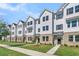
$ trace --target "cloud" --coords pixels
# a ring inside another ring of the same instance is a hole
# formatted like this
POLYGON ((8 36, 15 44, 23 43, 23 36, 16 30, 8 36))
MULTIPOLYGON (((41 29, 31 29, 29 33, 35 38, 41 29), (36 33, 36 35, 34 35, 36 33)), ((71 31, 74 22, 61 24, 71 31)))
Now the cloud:
POLYGON ((0 5, 1 10, 2 9, 3 9, 11 11, 19 11, 21 8, 22 7, 26 4, 19 4, 14 7, 10 5, 12 4, 2 3, 0 5))
MULTIPOLYGON (((29 16, 31 16, 35 18, 38 18, 39 13, 35 13, 34 11, 28 10, 28 8, 27 4, 22 3, 18 4, 17 4, 14 6, 11 5, 13 4, 5 3, 0 3, 0 9, 8 10, 12 12, 12 13, 15 12, 15 14, 23 14, 29 16)), ((0 15, 4 15, 4 13, 0 13, 0 15)))

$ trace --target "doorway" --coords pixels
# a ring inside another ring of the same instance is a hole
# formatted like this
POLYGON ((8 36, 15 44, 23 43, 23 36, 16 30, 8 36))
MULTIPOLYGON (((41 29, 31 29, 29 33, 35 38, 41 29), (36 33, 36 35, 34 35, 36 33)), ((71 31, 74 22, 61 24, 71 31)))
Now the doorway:
POLYGON ((38 43, 40 43, 40 38, 38 38, 38 43))
POLYGON ((61 39, 58 39, 58 42, 56 43, 61 44, 61 39))

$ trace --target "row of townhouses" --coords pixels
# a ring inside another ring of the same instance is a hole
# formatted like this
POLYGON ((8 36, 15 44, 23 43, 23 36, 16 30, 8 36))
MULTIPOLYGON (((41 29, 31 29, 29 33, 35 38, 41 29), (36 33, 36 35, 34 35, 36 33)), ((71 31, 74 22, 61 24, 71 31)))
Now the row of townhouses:
POLYGON ((13 24, 8 26, 9 30, 10 32, 11 30, 11 35, 9 35, 7 36, 7 40, 15 41, 20 42, 31 42, 35 41, 36 43, 49 44, 65 44, 72 45, 76 45, 78 44, 79 46, 79 3, 73 3, 75 4, 71 3, 67 3, 63 4, 60 8, 61 9, 58 9, 56 13, 45 9, 41 14, 38 19, 36 19, 30 16, 28 18, 25 22, 21 20, 16 24, 14 22, 13 24))

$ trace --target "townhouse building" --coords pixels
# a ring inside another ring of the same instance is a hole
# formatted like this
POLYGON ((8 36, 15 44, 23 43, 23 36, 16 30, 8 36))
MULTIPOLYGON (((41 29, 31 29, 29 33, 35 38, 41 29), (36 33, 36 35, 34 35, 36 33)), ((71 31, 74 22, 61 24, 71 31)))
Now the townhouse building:
POLYGON ((9 32, 9 36, 8 34, 6 38, 7 41, 11 41, 11 25, 7 25, 7 28, 9 32))
MULTIPOLYGON (((20 40, 20 43, 22 39, 22 42, 33 42, 34 39, 36 43, 49 44, 55 44, 53 45, 60 44, 75 45, 79 45, 79 3, 64 3, 57 11, 56 13, 53 12, 45 9, 41 14, 38 19, 34 19, 33 17, 29 16, 27 20, 25 21, 27 22, 20 21, 18 22, 17 27, 17 31, 15 29, 16 27, 16 25, 14 24, 11 25, 11 33, 16 32, 17 32, 17 37, 18 41, 20 40), (15 26, 14 30, 16 31, 13 31, 12 27, 13 28, 15 26)), ((13 35, 11 35, 11 39, 13 36, 13 35)), ((16 35, 16 34, 13 34, 15 35, 14 38, 16 35)))
POLYGON ((16 41, 17 39, 17 24, 13 23, 11 26, 11 31, 10 29, 11 33, 11 41, 16 41))
POLYGON ((53 43, 57 44, 61 44, 74 45, 79 45, 79 41, 78 43, 79 39, 79 26, 78 28, 79 22, 79 3, 74 3, 76 4, 70 3, 66 3, 68 4, 65 4, 57 11, 55 20, 54 21, 54 40, 55 42, 53 43), (58 16, 58 14, 59 14, 59 15, 58 16))
POLYGON ((40 16, 39 19, 36 20, 36 42, 46 44, 52 44, 53 43, 53 39, 54 25, 54 13, 50 11, 45 9, 40 16))
POLYGON ((21 20, 19 20, 19 22, 17 24, 17 33, 16 31, 17 35, 17 42, 24 42, 26 40, 24 32, 25 30, 25 22, 21 20))
POLYGON ((26 26, 27 24, 26 28, 27 30, 26 37, 26 42, 33 42, 33 41, 35 38, 35 19, 32 17, 30 15, 26 21, 26 26))

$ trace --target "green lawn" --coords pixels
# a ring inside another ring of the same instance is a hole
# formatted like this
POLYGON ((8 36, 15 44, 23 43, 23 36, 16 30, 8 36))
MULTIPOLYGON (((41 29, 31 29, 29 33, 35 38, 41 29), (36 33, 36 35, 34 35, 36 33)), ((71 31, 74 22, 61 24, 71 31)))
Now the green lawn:
POLYGON ((16 46, 14 47, 18 46, 21 46, 27 44, 25 43, 21 43, 13 42, 1 41, 0 39, 0 44, 5 44, 11 46, 16 46))
POLYGON ((62 46, 56 51, 55 55, 64 56, 79 56, 79 47, 70 47, 62 46))
POLYGON ((46 52, 54 46, 50 45, 47 45, 41 44, 39 45, 34 45, 22 46, 22 48, 29 49, 37 51, 46 53, 46 52))
POLYGON ((0 56, 26 56, 26 55, 15 51, 11 50, 1 47, 0 48, 0 56))

